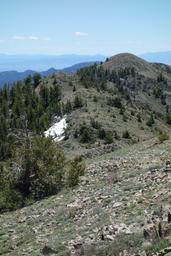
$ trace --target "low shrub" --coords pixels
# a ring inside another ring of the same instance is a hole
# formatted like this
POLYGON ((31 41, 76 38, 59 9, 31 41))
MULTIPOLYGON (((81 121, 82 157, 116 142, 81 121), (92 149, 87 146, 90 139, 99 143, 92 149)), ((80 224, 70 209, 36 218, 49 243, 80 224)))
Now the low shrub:
POLYGON ((127 130, 123 132, 122 137, 126 139, 130 139, 131 137, 128 130, 127 130))
POLYGON ((164 141, 169 139, 169 135, 165 132, 161 132, 158 134, 158 138, 161 143, 164 142, 164 141))
POLYGON ((83 175, 84 174, 85 166, 84 162, 83 161, 82 157, 78 156, 80 157, 77 157, 73 160, 69 162, 68 167, 67 180, 67 184, 69 187, 73 187, 77 185, 79 181, 79 177, 83 175))
POLYGON ((79 132, 80 142, 83 143, 90 143, 94 141, 94 134, 92 129, 84 123, 80 126, 79 132))
POLYGON ((146 124, 147 126, 152 127, 155 122, 153 115, 151 115, 147 121, 146 124))
POLYGON ((111 131, 106 131, 105 136, 105 142, 106 144, 110 144, 113 143, 113 135, 111 131))

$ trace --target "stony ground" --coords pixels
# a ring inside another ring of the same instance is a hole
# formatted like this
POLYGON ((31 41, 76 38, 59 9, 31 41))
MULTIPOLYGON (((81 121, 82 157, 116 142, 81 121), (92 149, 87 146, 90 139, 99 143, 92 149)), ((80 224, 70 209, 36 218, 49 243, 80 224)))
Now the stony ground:
MULTIPOLYGON (((84 248, 91 245, 97 245, 101 246, 115 242, 122 235, 140 237, 139 240, 143 239, 143 229, 149 224, 152 213, 159 210, 162 206, 165 212, 171 211, 171 175, 165 173, 164 168, 166 160, 171 159, 171 140, 160 144, 154 139, 148 141, 115 151, 95 159, 90 159, 87 163, 87 167, 85 176, 81 177, 79 186, 72 190, 67 189, 57 195, 41 201, 17 211, 0 215, 0 255, 31 255, 35 256, 42 255, 71 255, 97 255, 95 252, 86 254, 84 248)), ((120 255, 135 255, 125 252, 119 251, 120 255)), ((100 255, 118 255, 116 254, 97 254, 100 255)))

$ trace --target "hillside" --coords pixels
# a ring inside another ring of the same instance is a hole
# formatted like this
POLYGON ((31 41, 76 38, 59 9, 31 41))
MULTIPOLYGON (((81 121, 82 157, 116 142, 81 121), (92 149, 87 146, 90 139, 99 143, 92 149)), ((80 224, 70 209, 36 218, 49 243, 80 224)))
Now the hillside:
MULTIPOLYGON (((152 221, 152 218, 158 221, 161 204, 163 208, 163 223, 166 221, 168 210, 170 210, 170 195, 169 188, 171 180, 169 176, 163 172, 165 161, 171 157, 171 152, 170 141, 163 144, 156 144, 155 140, 150 140, 112 153, 102 158, 95 158, 87 164, 85 175, 81 177, 79 186, 72 190, 66 190, 59 194, 14 212, 1 215, 0 222, 1 227, 0 240, 0 247, 1 255, 7 255, 11 256, 16 255, 71 255, 87 255, 85 256, 100 255, 117 256, 125 250, 129 256, 138 255, 145 255, 145 250, 150 252, 146 255, 158 255, 151 253, 157 251, 157 244, 152 245, 149 237, 146 241, 143 236, 144 229, 148 230, 155 241, 155 225, 152 221)), ((163 244, 160 242, 159 250, 169 246, 171 242, 171 236, 167 236, 167 240, 163 244)), ((171 250, 168 249, 160 255, 164 255, 171 250)), ((164 228, 170 229, 169 225, 164 228)))
POLYGON ((108 59, 103 65, 106 69, 112 70, 114 69, 118 69, 118 70, 122 68, 131 67, 136 68, 137 71, 141 72, 146 71, 150 69, 150 64, 144 60, 132 54, 128 53, 122 53, 113 56, 108 59))
POLYGON ((104 69, 108 70, 114 73, 119 71, 121 79, 121 84, 127 88, 134 98, 136 100, 145 107, 150 107, 154 111, 160 113, 162 116, 165 110, 161 105, 156 102, 156 100, 160 98, 163 103, 162 105, 166 107, 166 105, 170 105, 170 97, 171 75, 171 67, 167 65, 159 63, 150 63, 138 57, 131 54, 122 54, 116 55, 108 59, 103 65, 104 69), (155 101, 153 99, 152 95, 155 95, 155 101), (125 68, 125 73, 121 71, 125 68), (126 77, 126 72, 128 74, 126 77))
MULTIPOLYGON (((129 67, 130 68, 134 68, 136 72, 143 75, 143 76, 151 78, 156 78, 159 73, 160 72, 164 72, 167 76, 171 71, 171 67, 164 64, 156 64, 150 63, 141 58, 129 53, 123 53, 116 55, 108 59, 108 61, 103 64, 103 65, 105 69, 109 69, 110 71, 115 70, 117 70, 129 67), (162 65, 168 68, 169 72, 167 72, 163 67, 163 70, 162 71, 162 65), (160 66, 161 68, 156 68, 160 66)), ((169 80, 171 80, 171 74, 169 77, 169 80)))
POLYGON ((165 172, 166 161, 170 160, 171 154, 170 138, 171 134, 171 78, 170 67, 166 65, 149 63, 131 54, 120 54, 110 58, 103 63, 98 63, 80 70, 75 74, 57 73, 43 78, 39 76, 28 78, 11 88, 0 89, 0 171, 0 223, 1 227, 0 236, 0 255, 37 255, 110 256, 165 256, 171 246, 170 205, 170 173, 165 172), (51 132, 53 138, 45 138, 51 132))

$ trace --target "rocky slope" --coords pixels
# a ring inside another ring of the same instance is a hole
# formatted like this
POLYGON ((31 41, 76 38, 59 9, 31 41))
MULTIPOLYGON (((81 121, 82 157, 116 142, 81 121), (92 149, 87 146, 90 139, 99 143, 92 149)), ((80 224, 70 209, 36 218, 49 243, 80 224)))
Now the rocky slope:
MULTIPOLYGON (((5 213, 0 216, 0 224, 1 228, 0 237, 0 251, 1 255, 81 255, 145 255, 146 242, 143 237, 143 230, 149 226, 152 222, 152 217, 162 206, 166 214, 171 210, 170 205, 170 195, 171 175, 164 172, 165 161, 171 158, 171 145, 169 140, 163 144, 158 144, 154 139, 137 145, 113 152, 102 158, 98 158, 88 162, 85 176, 80 177, 80 185, 71 191, 64 191, 56 196, 51 197, 12 213, 5 213), (97 250, 106 251, 107 254, 101 254, 97 250), (120 244, 115 248, 115 243, 120 244), (129 244, 132 240, 132 246, 129 244)), ((148 241, 148 247, 153 245, 148 241)), ((167 246, 169 246, 170 240, 168 240, 167 246)), ((167 239, 171 239, 168 235, 167 239)))

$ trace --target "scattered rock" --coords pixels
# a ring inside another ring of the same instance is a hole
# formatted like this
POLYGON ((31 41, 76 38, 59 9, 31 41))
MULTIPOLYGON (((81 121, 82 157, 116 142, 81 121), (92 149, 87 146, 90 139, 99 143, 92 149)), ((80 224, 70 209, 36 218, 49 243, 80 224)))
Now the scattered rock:
POLYGON ((110 235, 106 235, 106 239, 110 240, 111 241, 115 240, 114 239, 114 237, 110 235))
POLYGON ((168 253, 163 256, 171 256, 171 252, 168 253))
POLYGON ((113 204, 113 208, 116 208, 122 205, 122 202, 117 202, 113 204))

